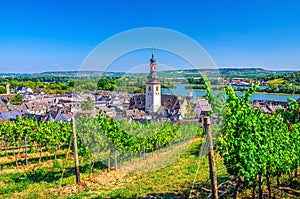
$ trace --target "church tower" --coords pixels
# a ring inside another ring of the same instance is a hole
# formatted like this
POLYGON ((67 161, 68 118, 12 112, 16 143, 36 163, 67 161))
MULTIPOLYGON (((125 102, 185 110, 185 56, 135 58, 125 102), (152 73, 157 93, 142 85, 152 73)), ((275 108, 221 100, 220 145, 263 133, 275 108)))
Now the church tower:
POLYGON ((9 84, 6 84, 6 90, 7 94, 10 94, 10 88, 9 84))
POLYGON ((150 112, 157 112, 159 108, 161 105, 161 84, 158 80, 158 77, 156 71, 156 60, 154 56, 154 51, 152 48, 152 57, 150 60, 150 73, 148 76, 148 80, 146 83, 146 96, 145 111, 150 112))

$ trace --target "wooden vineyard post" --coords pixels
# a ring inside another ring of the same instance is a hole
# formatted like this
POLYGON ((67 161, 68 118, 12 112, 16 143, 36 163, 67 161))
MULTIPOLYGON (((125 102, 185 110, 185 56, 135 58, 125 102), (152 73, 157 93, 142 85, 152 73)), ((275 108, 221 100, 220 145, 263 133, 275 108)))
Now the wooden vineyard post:
POLYGON ((133 156, 132 152, 130 152, 130 164, 132 161, 132 156, 133 156))
POLYGON ((76 183, 76 184, 80 184, 80 179, 79 164, 78 154, 77 141, 76 132, 75 119, 73 115, 72 120, 72 127, 74 142, 74 155, 75 167, 76 183))
POLYGON ((143 160, 146 160, 145 147, 144 145, 143 148, 143 160))
POLYGON ((212 135, 210 127, 210 119, 207 115, 205 118, 204 116, 204 127, 206 134, 206 141, 208 145, 208 155, 210 171, 210 177, 212 189, 212 195, 214 199, 218 199, 218 195, 217 180, 215 164, 214 159, 213 144, 212 139, 212 135))
POLYGON ((26 139, 27 129, 24 131, 24 143, 25 157, 25 161, 27 167, 28 165, 28 160, 27 147, 26 139))
POLYGON ((108 166, 107 170, 109 171, 111 167, 111 147, 109 147, 109 152, 108 163, 107 167, 108 166))
POLYGON ((118 168, 117 157, 117 151, 118 150, 114 149, 114 165, 116 172, 118 168))

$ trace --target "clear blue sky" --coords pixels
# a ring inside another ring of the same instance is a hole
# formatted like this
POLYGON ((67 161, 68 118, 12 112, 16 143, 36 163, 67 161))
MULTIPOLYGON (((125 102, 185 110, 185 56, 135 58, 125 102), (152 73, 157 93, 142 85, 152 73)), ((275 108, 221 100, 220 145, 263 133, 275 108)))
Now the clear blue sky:
POLYGON ((161 1, 105 0, 66 1, 62 0, 11 0, 0 2, 0 72, 35 72, 59 70, 77 70, 84 59, 96 45, 113 35, 129 29, 148 26, 169 28, 183 33, 193 38, 205 48, 219 67, 262 67, 268 69, 289 69, 300 70, 300 1, 292 0, 287 1, 265 0, 252 0, 223 1, 207 0, 161 1))

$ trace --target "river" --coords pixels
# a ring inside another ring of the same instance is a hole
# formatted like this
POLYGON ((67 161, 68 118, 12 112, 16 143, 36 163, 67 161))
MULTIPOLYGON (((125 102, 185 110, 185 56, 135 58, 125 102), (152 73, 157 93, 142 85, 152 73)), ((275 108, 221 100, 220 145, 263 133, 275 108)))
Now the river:
MULTIPOLYGON (((174 94, 180 96, 187 96, 189 95, 189 91, 192 91, 194 96, 202 96, 206 94, 206 91, 197 89, 186 89, 185 86, 189 84, 176 84, 176 89, 162 89, 162 93, 165 94, 174 94)), ((292 98, 296 99, 300 98, 300 96, 291 95, 273 94, 260 93, 256 93, 252 95, 252 100, 266 100, 283 101, 287 101, 288 98, 292 98)), ((239 96, 243 94, 242 92, 237 92, 237 93, 239 96)), ((217 92, 213 92, 216 94, 217 94, 217 92)))

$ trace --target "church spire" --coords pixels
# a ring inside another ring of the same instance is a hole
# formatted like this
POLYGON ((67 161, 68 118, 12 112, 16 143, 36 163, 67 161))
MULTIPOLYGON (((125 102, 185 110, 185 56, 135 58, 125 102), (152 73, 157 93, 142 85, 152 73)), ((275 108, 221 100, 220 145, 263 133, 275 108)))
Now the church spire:
POLYGON ((148 76, 148 81, 150 81, 157 80, 158 78, 157 74, 156 73, 156 60, 154 56, 154 50, 152 47, 152 58, 150 60, 150 74, 148 76))
POLYGON ((154 48, 152 46, 152 58, 150 60, 151 64, 152 63, 156 62, 156 60, 154 56, 154 48))

